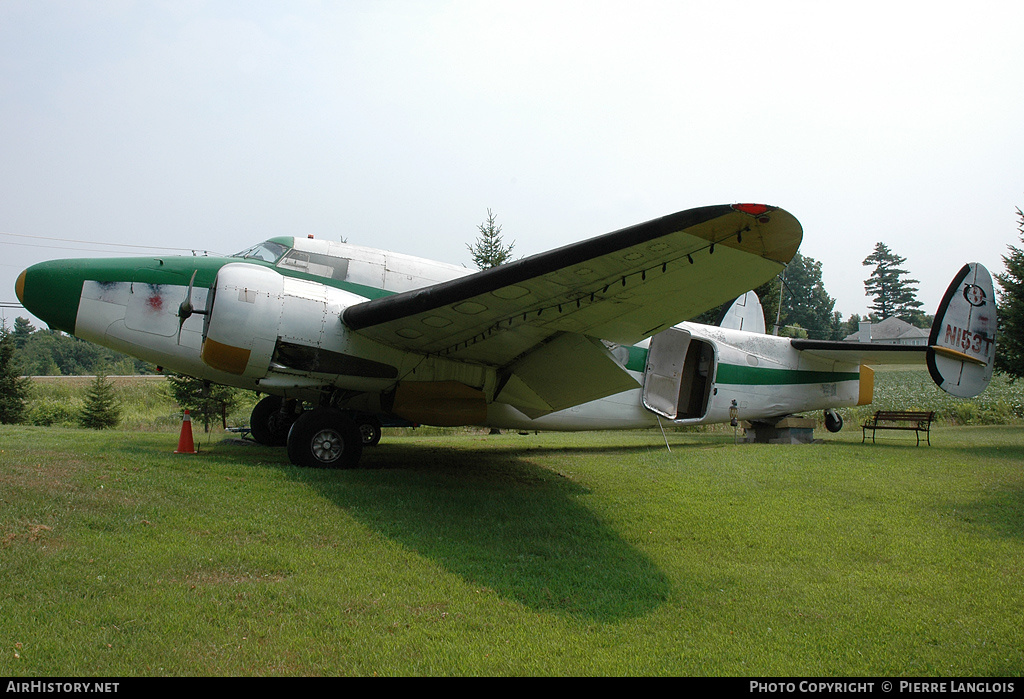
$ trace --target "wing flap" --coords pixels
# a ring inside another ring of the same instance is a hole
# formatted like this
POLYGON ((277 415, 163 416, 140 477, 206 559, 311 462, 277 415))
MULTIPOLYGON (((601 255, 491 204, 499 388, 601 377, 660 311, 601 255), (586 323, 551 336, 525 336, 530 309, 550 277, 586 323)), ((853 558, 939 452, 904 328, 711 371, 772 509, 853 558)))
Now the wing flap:
POLYGON ((639 383, 626 372, 602 343, 589 337, 566 333, 558 336, 515 362, 511 367, 506 381, 495 397, 496 401, 510 404, 532 418, 639 387, 639 383))

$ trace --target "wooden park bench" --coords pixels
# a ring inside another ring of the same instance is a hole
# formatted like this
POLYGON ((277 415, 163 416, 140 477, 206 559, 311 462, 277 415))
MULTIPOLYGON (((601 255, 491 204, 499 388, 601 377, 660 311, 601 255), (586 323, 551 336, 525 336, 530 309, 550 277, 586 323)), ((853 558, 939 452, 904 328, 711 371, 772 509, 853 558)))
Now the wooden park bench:
POLYGON ((919 446, 921 432, 926 435, 928 445, 930 446, 930 425, 934 418, 935 412, 909 411, 883 411, 878 411, 862 425, 862 444, 866 439, 866 434, 869 428, 872 432, 872 441, 875 442, 875 430, 901 430, 914 431, 917 438, 917 445, 919 446))

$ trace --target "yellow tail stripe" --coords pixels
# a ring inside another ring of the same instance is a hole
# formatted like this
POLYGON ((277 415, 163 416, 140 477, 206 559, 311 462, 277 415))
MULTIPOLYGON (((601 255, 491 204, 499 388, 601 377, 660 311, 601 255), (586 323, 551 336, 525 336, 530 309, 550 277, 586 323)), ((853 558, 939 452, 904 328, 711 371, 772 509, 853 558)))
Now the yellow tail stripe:
POLYGON ((873 402, 874 372, 871 368, 865 365, 860 365, 860 372, 859 392, 858 405, 866 405, 873 402))

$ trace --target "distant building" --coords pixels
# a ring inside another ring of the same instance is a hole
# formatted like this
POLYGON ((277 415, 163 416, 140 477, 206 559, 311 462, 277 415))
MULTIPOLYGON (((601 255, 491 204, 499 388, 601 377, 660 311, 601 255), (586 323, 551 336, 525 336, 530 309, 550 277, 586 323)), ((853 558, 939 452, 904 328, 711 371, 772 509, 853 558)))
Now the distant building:
POLYGON ((909 345, 927 345, 929 334, 929 330, 916 327, 896 317, 890 317, 878 323, 862 321, 859 326, 859 331, 846 337, 845 340, 850 341, 870 342, 909 345))

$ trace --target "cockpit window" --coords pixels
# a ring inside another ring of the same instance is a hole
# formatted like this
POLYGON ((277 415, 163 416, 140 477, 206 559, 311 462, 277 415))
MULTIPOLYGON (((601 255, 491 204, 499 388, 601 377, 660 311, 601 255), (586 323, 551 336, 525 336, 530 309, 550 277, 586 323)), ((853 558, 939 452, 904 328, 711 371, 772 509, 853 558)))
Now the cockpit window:
POLYGON ((286 246, 270 241, 266 241, 232 256, 247 259, 257 259, 272 263, 276 263, 288 250, 286 246))

